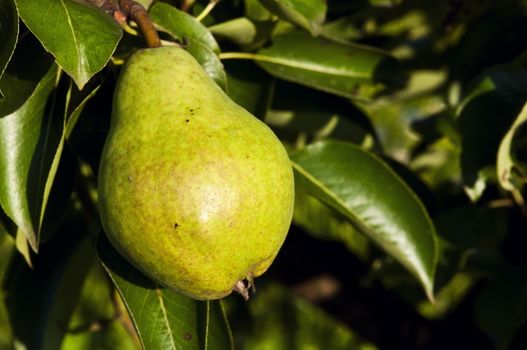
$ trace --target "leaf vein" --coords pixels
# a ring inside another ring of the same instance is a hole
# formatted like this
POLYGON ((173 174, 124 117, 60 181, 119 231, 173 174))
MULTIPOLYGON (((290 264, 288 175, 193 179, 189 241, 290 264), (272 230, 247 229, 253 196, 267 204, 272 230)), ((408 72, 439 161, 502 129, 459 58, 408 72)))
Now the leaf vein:
POLYGON ((171 343, 172 343, 172 347, 174 350, 177 349, 170 325, 170 322, 168 316, 167 311, 165 307, 162 293, 160 289, 156 285, 156 293, 159 300, 160 306, 163 316, 164 320, 166 324, 171 343))

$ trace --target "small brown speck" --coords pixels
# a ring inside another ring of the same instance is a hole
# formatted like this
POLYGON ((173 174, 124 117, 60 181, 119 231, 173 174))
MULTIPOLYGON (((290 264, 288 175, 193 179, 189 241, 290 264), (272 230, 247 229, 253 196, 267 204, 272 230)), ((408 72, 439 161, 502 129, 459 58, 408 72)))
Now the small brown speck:
POLYGON ((185 333, 183 336, 184 340, 189 341, 192 339, 192 335, 189 333, 185 333))
POLYGON ((178 223, 174 223, 174 229, 177 229, 179 225, 178 223))
POLYGON ((188 123, 189 121, 189 119, 187 119, 184 121, 188 123))

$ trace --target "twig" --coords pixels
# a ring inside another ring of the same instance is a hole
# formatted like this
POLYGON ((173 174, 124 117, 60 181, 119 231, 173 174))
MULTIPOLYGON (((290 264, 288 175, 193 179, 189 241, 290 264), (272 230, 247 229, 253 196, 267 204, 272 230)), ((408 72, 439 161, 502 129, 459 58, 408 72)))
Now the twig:
POLYGON ((153 23, 146 9, 140 4, 133 0, 83 0, 87 3, 102 9, 111 15, 117 23, 118 23, 122 26, 126 26, 126 20, 129 18, 138 24, 146 40, 148 46, 153 48, 161 46, 161 41, 153 23))
POLYGON ((191 7, 195 2, 195 0, 184 0, 181 5, 180 8, 181 11, 185 12, 189 12, 189 11, 191 7))
POLYGON ((148 46, 152 48, 159 47, 161 46, 161 42, 158 34, 153 23, 148 14, 145 8, 140 4, 132 0, 119 0, 119 8, 121 12, 125 14, 126 17, 130 17, 133 21, 137 23, 145 37, 148 46))
POLYGON ((219 2, 221 0, 210 0, 210 1, 204 9, 196 18, 198 21, 202 21, 213 9, 219 2))

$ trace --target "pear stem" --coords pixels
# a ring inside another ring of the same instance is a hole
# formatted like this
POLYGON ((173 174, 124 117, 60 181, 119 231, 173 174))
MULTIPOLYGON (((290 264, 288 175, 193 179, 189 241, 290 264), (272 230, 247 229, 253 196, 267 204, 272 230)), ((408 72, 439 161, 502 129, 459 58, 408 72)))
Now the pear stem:
POLYGON ((83 0, 87 3, 102 9, 113 17, 116 22, 128 32, 134 34, 132 29, 127 25, 126 20, 128 17, 138 24, 144 36, 148 46, 153 48, 162 46, 159 36, 151 19, 148 14, 147 10, 140 4, 133 0, 83 0))
POLYGON ((148 47, 154 48, 161 46, 161 42, 159 36, 151 19, 148 13, 144 7, 140 4, 132 0, 119 0, 119 5, 120 9, 126 17, 130 17, 133 21, 137 23, 141 30, 146 40, 148 47))

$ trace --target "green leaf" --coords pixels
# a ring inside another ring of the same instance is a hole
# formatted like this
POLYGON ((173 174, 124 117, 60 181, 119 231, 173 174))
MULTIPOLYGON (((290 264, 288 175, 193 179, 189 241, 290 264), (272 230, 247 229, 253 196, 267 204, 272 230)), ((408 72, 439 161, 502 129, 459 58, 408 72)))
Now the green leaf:
POLYGON ((239 46, 244 47, 248 46, 253 43, 255 39, 257 34, 257 30, 256 26, 253 22, 248 19, 244 17, 241 17, 217 24, 208 28, 216 37, 222 39, 226 39, 234 43, 239 46))
MULTIPOLYGON (((0 0, 0 36, 3 40, 0 44, 0 77, 1 79, 7 65, 10 60, 16 45, 18 37, 18 15, 14 0, 0 0)), ((2 91, 0 88, 0 99, 2 96, 2 91)))
POLYGON ((406 184, 386 165, 378 158, 356 146, 348 143, 336 141, 325 141, 307 147, 291 155, 298 185, 310 194, 334 208, 349 219, 354 225, 410 271, 420 281, 429 299, 433 300, 433 288, 437 257, 436 236, 435 229, 423 205, 406 184))
POLYGON ((272 97, 273 85, 273 78, 268 75, 252 62, 248 61, 242 61, 238 62, 226 61, 225 66, 228 75, 228 88, 227 93, 233 100, 258 118, 263 119, 267 112, 272 97))
POLYGON ((37 86, 48 71, 53 63, 53 57, 46 53, 36 38, 31 35, 27 35, 19 41, 13 56, 0 80, 0 89, 4 94, 4 99, 0 99, 0 118, 12 113, 22 106, 34 91, 37 86))
MULTIPOLYGON (((380 51, 364 46, 339 44, 320 38, 313 38, 306 33, 298 32, 291 32, 275 36, 270 47, 261 49, 254 58, 262 67, 274 76, 308 86, 317 89, 349 98, 368 99, 384 88, 383 83, 386 65, 390 65, 394 63, 392 59, 380 51)), ((389 75, 395 75, 393 68, 389 75)))
POLYGON ((59 66, 74 79, 78 87, 82 89, 89 79, 104 67, 111 57, 122 35, 121 29, 111 17, 98 8, 72 0, 16 0, 20 16, 26 25, 40 41, 47 51, 53 54, 59 66))
POLYGON ((150 10, 150 15, 152 19, 159 28, 159 29, 168 33, 173 37, 186 45, 186 48, 202 66, 208 75, 217 82, 220 87, 226 90, 226 75, 222 64, 217 55, 220 50, 216 41, 208 29, 194 17, 167 4, 161 3, 155 3, 150 10))
POLYGON ((104 265, 120 294, 133 321, 142 345, 144 349, 176 349, 180 350, 191 349, 213 349, 224 350, 233 348, 232 335, 220 301, 197 301, 160 286, 149 279, 136 269, 115 251, 105 236, 101 234, 99 238, 98 247, 99 254, 104 265))
POLYGON ((271 19, 271 13, 257 0, 244 0, 244 6, 246 17, 253 20, 258 21, 266 21, 271 19))
POLYGON ((67 330, 67 325, 80 295, 82 284, 95 256, 94 244, 92 239, 86 236, 86 224, 79 216, 74 216, 64 222, 54 239, 43 246, 38 256, 34 257, 34 268, 30 268, 22 259, 20 255, 16 255, 10 267, 6 282, 7 294, 6 303, 14 335, 19 343, 28 349, 43 350, 58 349, 67 330))
POLYGON ((188 44, 186 48, 187 50, 196 60, 203 68, 207 75, 215 81, 223 90, 227 90, 227 77, 223 65, 217 55, 207 47, 199 42, 195 41, 188 44))
POLYGON ((57 68, 54 64, 42 79, 26 102, 18 109, 12 113, 0 119, 0 184, 0 202, 5 212, 15 223, 27 239, 35 251, 38 249, 38 235, 40 207, 40 200, 34 198, 41 198, 43 180, 47 177, 38 161, 40 157, 34 156, 39 147, 43 147, 41 133, 45 134, 47 130, 46 125, 46 117, 45 108, 48 97, 54 88, 57 72, 57 68))
POLYGON ((385 154, 403 163, 408 162, 415 149, 422 140, 423 136, 414 129, 414 125, 419 121, 423 121, 436 115, 445 109, 445 104, 442 97, 431 94, 397 99, 378 99, 371 103, 356 103, 357 107, 361 109, 371 122, 385 154))
POLYGON ((498 150, 497 161, 497 173, 500 185, 507 191, 516 192, 518 196, 523 186, 527 181, 527 174, 523 173, 521 168, 517 166, 511 151, 514 134, 520 127, 523 124, 527 121, 527 104, 525 104, 522 110, 519 114, 501 142, 498 150))
MULTIPOLYGON (((27 238, 33 250, 37 251, 40 237, 45 221, 47 206, 62 157, 66 138, 71 132, 86 101, 93 96, 97 89, 84 91, 89 93, 78 101, 71 102, 72 87, 71 84, 66 97, 56 92, 48 102, 48 97, 55 86, 58 70, 54 64, 22 106, 0 119, 0 133, 5 135, 0 142, 0 163, 3 167, 0 171, 0 182, 3 186, 0 191, 0 202, 8 215, 17 225, 21 233, 27 238), (66 103, 65 110, 60 109, 66 103)), ((13 62, 13 69, 10 65, 0 85, 5 81, 15 84, 13 89, 22 91, 29 90, 33 84, 19 83, 15 77, 20 71, 25 71, 22 62, 13 62)), ((0 104, 0 112, 9 111, 18 104, 18 96, 13 96, 10 92, 0 104)), ((47 216, 53 221, 57 221, 62 216, 56 211, 47 216)), ((62 189, 64 195, 60 202, 64 204, 69 198, 68 193, 62 189)), ((59 204, 57 199, 52 205, 59 204)), ((48 239, 52 232, 48 230, 48 239)), ((63 206, 58 210, 63 210, 63 206)))
POLYGON ((326 1, 320 0, 259 0, 267 9, 281 18, 309 31, 312 35, 316 35, 320 33, 322 29, 321 25, 324 22, 327 8, 326 1))
POLYGON ((179 10, 173 6, 163 3, 158 2, 153 5, 149 12, 151 17, 155 24, 161 27, 161 30, 166 31, 179 41, 184 42, 186 40, 190 42, 197 41, 201 43, 215 53, 219 53, 220 49, 216 41, 210 31, 199 21, 194 17, 185 12, 179 10))

